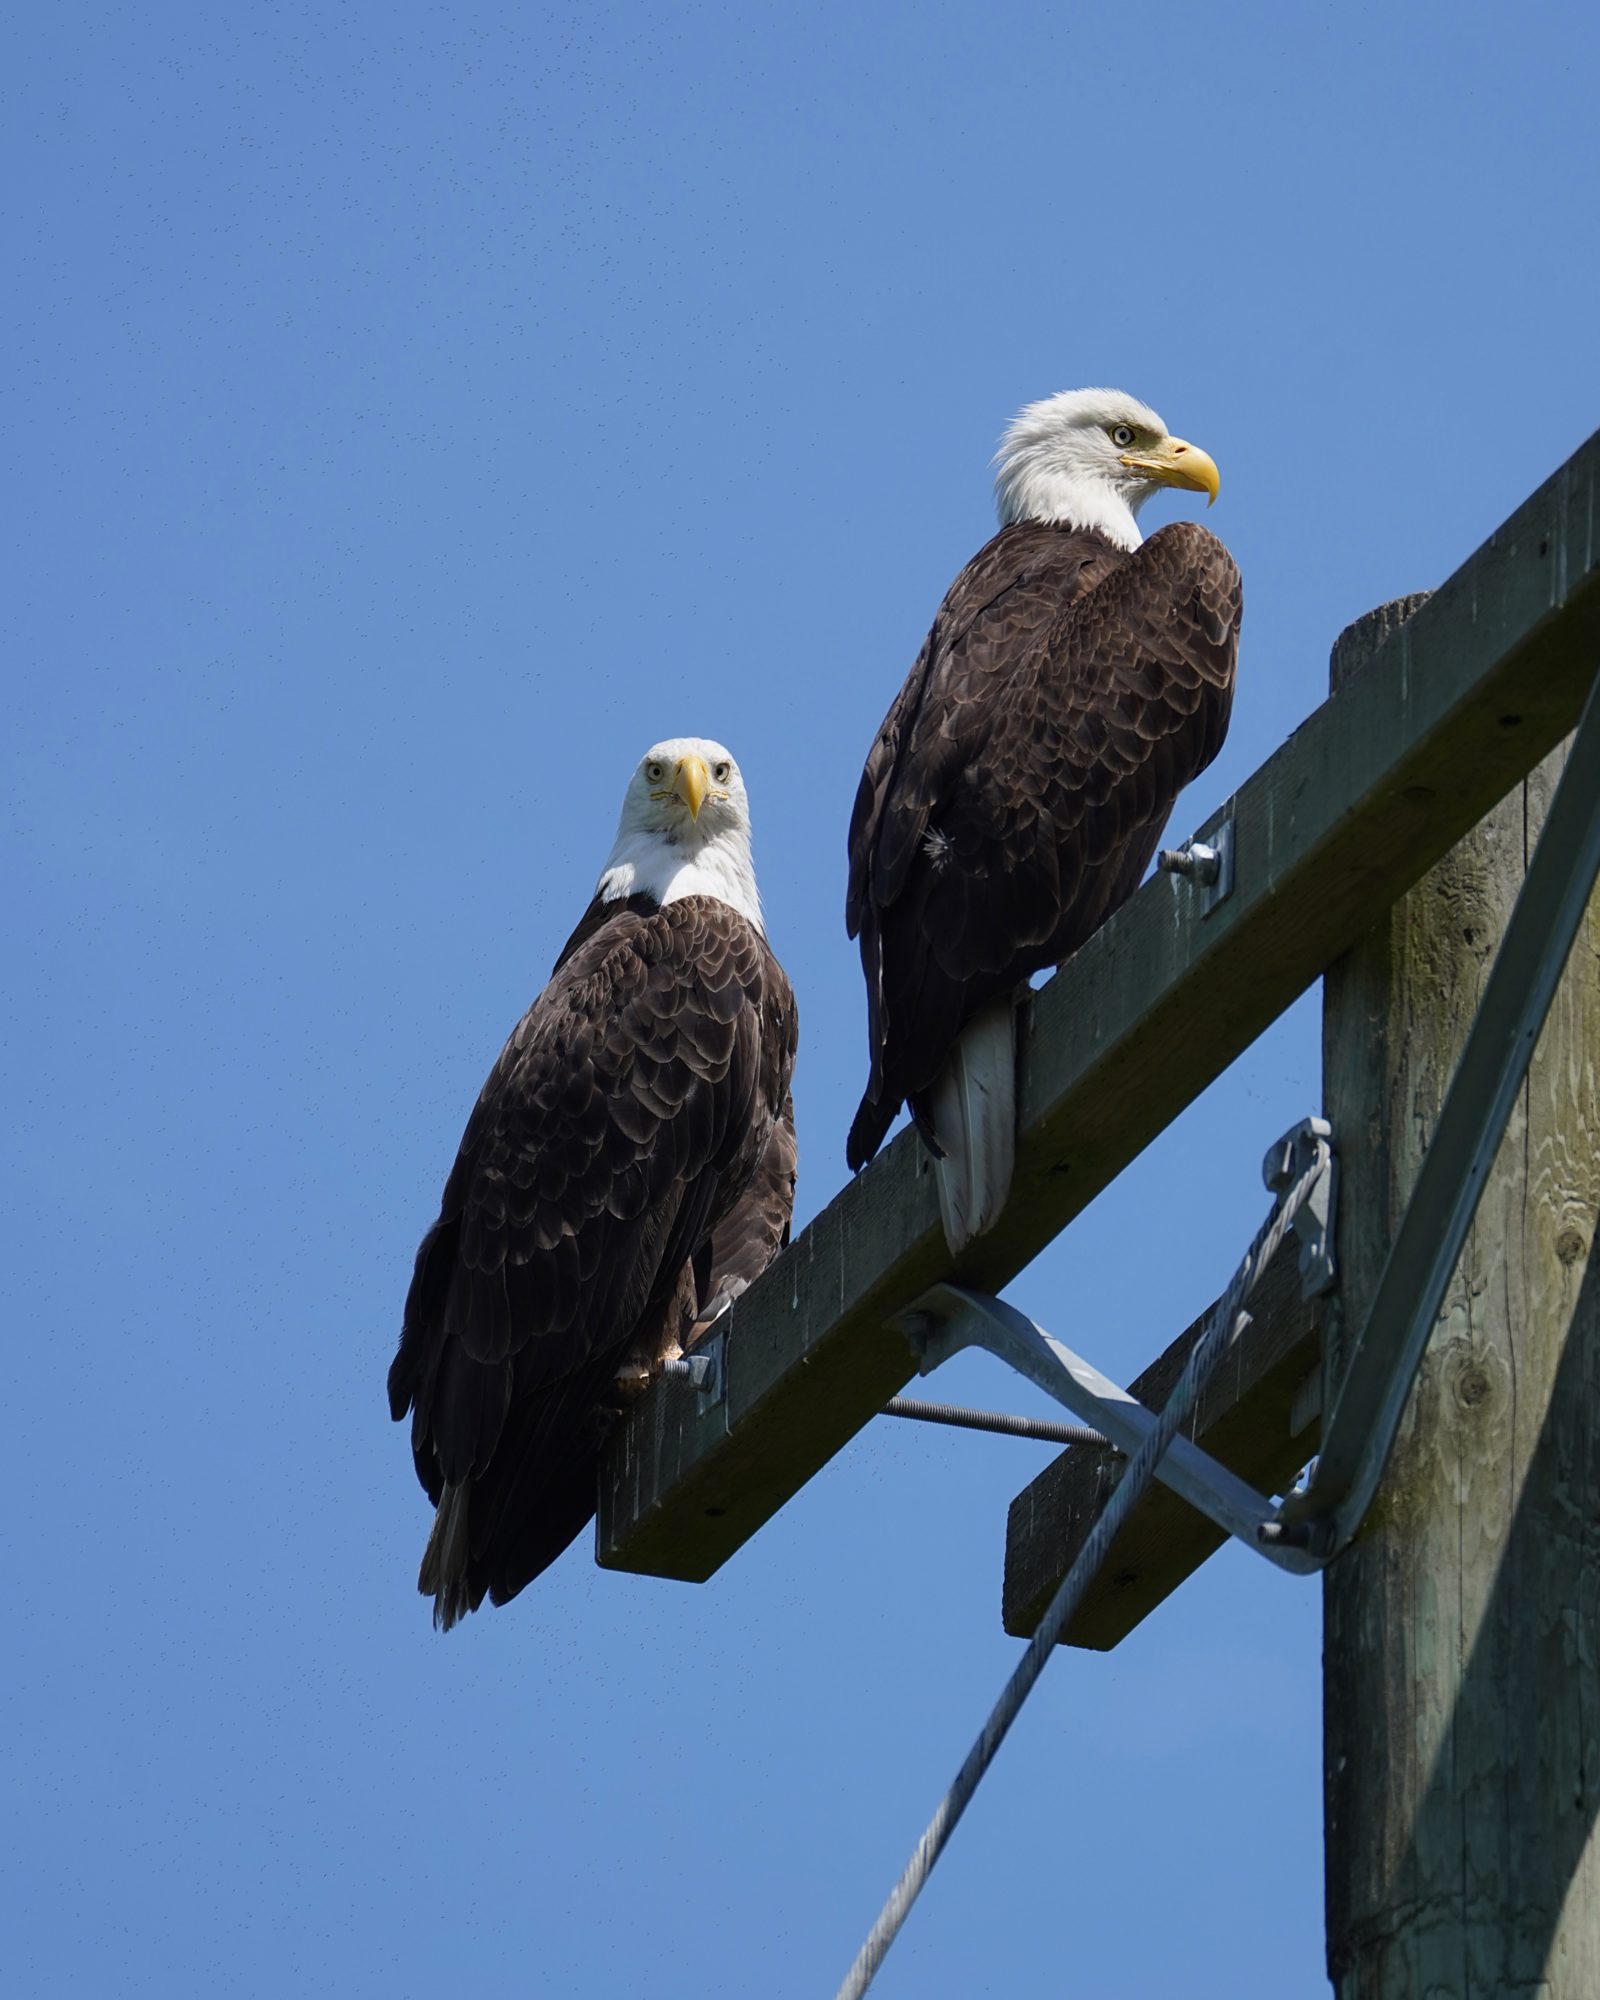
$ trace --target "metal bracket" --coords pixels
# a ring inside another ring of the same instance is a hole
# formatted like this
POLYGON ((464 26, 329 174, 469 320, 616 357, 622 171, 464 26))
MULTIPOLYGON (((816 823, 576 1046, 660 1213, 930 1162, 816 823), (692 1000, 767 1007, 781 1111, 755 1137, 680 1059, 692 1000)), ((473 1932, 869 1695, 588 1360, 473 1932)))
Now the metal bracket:
POLYGON ((1234 822, 1231 816, 1218 823, 1205 841, 1193 836, 1179 849, 1162 849, 1158 856, 1158 868, 1164 872, 1187 879, 1201 892, 1201 917, 1205 917, 1231 894, 1234 881, 1234 822))
MULTIPOLYGON (((969 1346, 984 1347, 1094 1427, 1126 1455, 1133 1455, 1158 1418, 1135 1398, 1002 1299, 943 1283, 923 1296, 901 1322, 924 1375, 969 1346)), ((1188 1439, 1179 1434, 1156 1469, 1156 1476, 1226 1531, 1282 1567, 1301 1574, 1319 1566, 1298 1549, 1278 1547, 1260 1532, 1277 1517, 1274 1504, 1188 1439)))
MULTIPOLYGON (((1130 1458, 1159 1420, 1148 1408, 1009 1304, 991 1296, 943 1283, 924 1295, 899 1322, 924 1375, 967 1347, 981 1346, 1028 1378, 1130 1458)), ((1321 1568, 1324 1558, 1306 1537, 1284 1532, 1280 1509, 1190 1439, 1176 1435, 1156 1470, 1156 1477, 1227 1532, 1281 1568, 1302 1575, 1321 1568)), ((1266 1152, 1262 1174, 1270 1190, 1280 1192, 1320 1165, 1321 1171, 1295 1218, 1301 1237, 1300 1267, 1307 1297, 1333 1283, 1334 1158, 1328 1121, 1315 1117, 1302 1120, 1266 1152)))
POLYGON ((1300 1244, 1301 1298, 1309 1300, 1331 1289, 1336 1281, 1335 1229, 1337 1216, 1338 1158, 1331 1150, 1332 1126, 1323 1118, 1310 1116, 1277 1141, 1264 1156, 1262 1172, 1265 1186, 1274 1193, 1290 1188, 1315 1161, 1319 1144, 1329 1148, 1326 1168, 1294 1218, 1293 1227, 1300 1244))

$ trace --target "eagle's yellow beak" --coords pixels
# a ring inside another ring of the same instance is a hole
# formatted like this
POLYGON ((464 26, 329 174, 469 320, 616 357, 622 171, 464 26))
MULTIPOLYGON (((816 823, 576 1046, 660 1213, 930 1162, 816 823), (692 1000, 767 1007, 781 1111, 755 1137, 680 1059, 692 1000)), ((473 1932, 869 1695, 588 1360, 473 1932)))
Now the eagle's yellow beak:
POLYGON ((710 775, 703 759, 696 755, 688 755, 677 761, 671 794, 687 804, 692 819, 697 820, 702 805, 711 787, 710 775))
POLYGON ((1208 505, 1214 502, 1220 488, 1220 476, 1216 464, 1204 450, 1181 439, 1168 436, 1147 452, 1123 454, 1119 460, 1122 465, 1162 484, 1207 493, 1208 505))

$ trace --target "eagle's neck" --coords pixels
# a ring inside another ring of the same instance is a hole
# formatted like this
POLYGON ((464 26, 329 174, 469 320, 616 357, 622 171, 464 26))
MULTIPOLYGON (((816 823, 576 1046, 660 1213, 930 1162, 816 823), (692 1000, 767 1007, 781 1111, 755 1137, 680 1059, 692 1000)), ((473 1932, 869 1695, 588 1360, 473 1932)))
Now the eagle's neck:
POLYGON ((1134 516, 1145 495, 1131 500, 1106 480, 1043 463, 1024 452, 1004 462, 996 481, 996 508, 1002 527, 1019 522, 1054 524, 1100 533, 1123 550, 1140 547, 1142 536, 1134 516))
POLYGON ((709 896, 730 905, 764 936, 759 897, 748 840, 739 829, 726 829, 692 843, 679 843, 658 832, 622 831, 596 886, 599 899, 608 903, 643 893, 662 907, 690 896, 709 896))

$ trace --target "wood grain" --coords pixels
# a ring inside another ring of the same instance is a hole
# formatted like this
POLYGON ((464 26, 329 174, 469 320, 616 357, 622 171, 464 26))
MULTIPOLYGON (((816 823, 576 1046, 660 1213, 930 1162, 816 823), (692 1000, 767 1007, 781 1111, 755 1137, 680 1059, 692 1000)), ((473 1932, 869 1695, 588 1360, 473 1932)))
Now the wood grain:
MULTIPOLYGON (((1361 1536, 1325 1576, 1325 1768, 1328 1968, 1342 2000, 1535 1995, 1574 2000, 1600 1994, 1600 1845, 1593 1832, 1600 1795, 1600 1392, 1600 1258, 1591 1257, 1600 1185, 1600 903, 1590 909, 1442 1311, 1376 1505, 1361 1536)), ((1341 1284, 1327 1339, 1331 1390, 1348 1326, 1359 1325, 1423 1154, 1563 759, 1559 750, 1509 796, 1327 976, 1325 1011, 1325 1105, 1342 1139, 1341 1284)))

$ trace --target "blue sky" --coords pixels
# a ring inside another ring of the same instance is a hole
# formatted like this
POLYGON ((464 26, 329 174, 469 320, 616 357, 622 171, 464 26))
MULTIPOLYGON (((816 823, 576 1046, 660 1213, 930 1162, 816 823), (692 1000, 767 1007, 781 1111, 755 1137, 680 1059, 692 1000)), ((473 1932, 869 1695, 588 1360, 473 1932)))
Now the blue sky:
MULTIPOLYGON (((382 1393, 410 1264, 482 1076, 591 888, 634 760, 663 734, 718 735, 747 773, 771 933, 800 993, 801 1220, 834 1193, 865 1059, 859 972, 842 932, 843 833, 864 750, 952 574, 991 530, 987 458, 1016 406, 1058 388, 1107 381, 1144 396, 1223 468, 1214 525, 1241 562, 1248 606, 1233 734, 1173 821, 1194 825, 1320 700, 1333 636, 1372 603, 1437 582, 1600 422, 1592 102, 1600 28, 1578 8, 1185 6, 500 9, 284 5, 269 9, 41 8, 14 26, 3 137, 9 296, 0 325, 14 539, 7 636, 5 1122, 11 1615, 4 1834, 17 1893, 4 1955, 26 1992, 688 1997, 830 1994, 1017 1652, 997 1622, 1005 1507, 1047 1448, 878 1424, 705 1588, 598 1573, 582 1543, 518 1602, 439 1639, 412 1587, 428 1515, 382 1393)), ((878 1982, 885 1997, 1115 1990, 1248 2000, 1321 1990, 1319 1615, 1316 1590, 1227 1551, 1116 1653, 1055 1661, 878 1982)), ((1010 1296, 1115 1374, 1131 1375, 1222 1286, 1262 1210, 1260 1151, 1318 1099, 1315 995, 1304 1000, 1013 1287, 1010 1296)), ((940 1391, 1017 1408, 1026 1394, 974 1359, 940 1391)))

